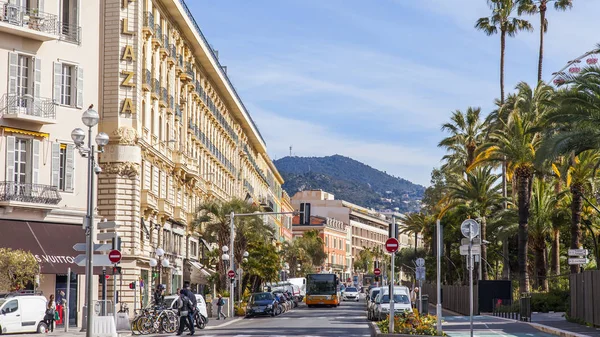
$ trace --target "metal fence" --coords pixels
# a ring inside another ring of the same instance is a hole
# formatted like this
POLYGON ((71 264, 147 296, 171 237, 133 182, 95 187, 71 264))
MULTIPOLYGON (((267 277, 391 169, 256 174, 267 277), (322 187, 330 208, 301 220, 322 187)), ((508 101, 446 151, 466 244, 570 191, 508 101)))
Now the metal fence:
MULTIPOLYGON (((462 315, 470 315, 469 294, 469 286, 465 285, 442 285, 442 307, 447 310, 453 311, 462 315)), ((422 289, 422 294, 427 294, 429 297, 429 303, 433 304, 437 303, 437 291, 436 284, 424 283, 422 289)), ((479 315, 478 297, 478 286, 474 284, 473 289, 473 312, 475 315, 479 315)))
POLYGON ((5 181, 0 183, 0 201, 13 201, 43 204, 56 205, 61 201, 61 197, 57 187, 47 185, 26 183, 20 183, 5 181))
POLYGON ((585 271, 582 273, 570 275, 569 284, 570 282, 570 311, 569 316, 574 319, 580 320, 596 326, 600 326, 600 271, 596 270, 589 271, 585 271))

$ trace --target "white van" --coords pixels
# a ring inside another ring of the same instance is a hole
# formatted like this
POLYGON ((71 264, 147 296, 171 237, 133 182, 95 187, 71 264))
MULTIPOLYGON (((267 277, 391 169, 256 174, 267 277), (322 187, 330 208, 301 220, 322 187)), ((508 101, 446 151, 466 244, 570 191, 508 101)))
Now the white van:
MULTIPOLYGON (((204 299, 202 295, 198 294, 195 294, 196 299, 197 303, 197 308, 198 312, 202 315, 205 320, 204 325, 198 324, 201 322, 196 322, 198 327, 203 330, 205 324, 208 322, 208 318, 207 307, 204 299)), ((170 303, 170 307, 172 308, 176 308, 176 301, 178 297, 177 295, 167 295, 169 296, 165 296, 164 301, 165 305, 170 303)))
POLYGON ((287 281, 294 285, 298 286, 300 289, 300 299, 302 300, 306 295, 306 278, 291 278, 287 281))
POLYGON ((0 298, 0 333, 14 333, 33 332, 44 333, 48 330, 44 320, 47 302, 47 299, 42 296, 17 296, 13 297, 0 298))

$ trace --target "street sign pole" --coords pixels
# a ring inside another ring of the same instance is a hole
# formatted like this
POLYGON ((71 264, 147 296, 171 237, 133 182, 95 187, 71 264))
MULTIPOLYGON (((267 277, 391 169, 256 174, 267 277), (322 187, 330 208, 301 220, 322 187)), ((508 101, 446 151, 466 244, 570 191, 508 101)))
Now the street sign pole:
POLYGON ((470 310, 470 337, 473 337, 473 258, 472 254, 473 226, 472 222, 469 222, 469 250, 468 254, 469 264, 469 294, 470 302, 469 300, 470 310))
MULTIPOLYGON (((395 258, 395 251, 392 251, 391 256, 390 282, 389 289, 389 301, 390 309, 389 330, 390 333, 394 333, 394 319, 395 315, 394 298, 394 280, 395 258)), ((395 217, 396 216, 392 215, 392 229, 391 233, 394 235, 396 228, 395 217)))
POLYGON ((441 292, 441 256, 443 239, 441 236, 441 226, 439 218, 436 222, 437 244, 436 243, 437 249, 437 298, 436 313, 437 319, 436 326, 438 335, 442 335, 442 315, 441 292))

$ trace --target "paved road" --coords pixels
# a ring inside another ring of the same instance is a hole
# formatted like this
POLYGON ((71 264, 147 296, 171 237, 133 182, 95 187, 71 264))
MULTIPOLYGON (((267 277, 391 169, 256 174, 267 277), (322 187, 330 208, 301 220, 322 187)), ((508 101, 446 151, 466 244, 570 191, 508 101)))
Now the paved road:
MULTIPOLYGON (((497 317, 487 316, 474 316, 474 336, 481 337, 549 337, 553 335, 542 332, 527 324, 503 319, 497 317)), ((461 337, 470 336, 469 323, 469 316, 449 316, 444 318, 443 330, 451 337, 461 337)))
POLYGON ((226 336, 231 337, 245 337, 274 336, 283 337, 290 336, 323 337, 327 336, 336 337, 340 336, 351 337, 371 337, 366 317, 364 299, 359 302, 343 302, 338 308, 308 308, 304 305, 280 316, 274 317, 258 317, 250 319, 245 319, 225 327, 203 331, 199 334, 204 337, 226 336))

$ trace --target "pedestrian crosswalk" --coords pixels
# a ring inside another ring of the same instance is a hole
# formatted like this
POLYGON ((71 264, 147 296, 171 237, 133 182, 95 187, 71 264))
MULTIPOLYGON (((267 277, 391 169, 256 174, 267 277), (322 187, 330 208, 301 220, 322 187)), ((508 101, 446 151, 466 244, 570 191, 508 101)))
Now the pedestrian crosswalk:
MULTIPOLYGON (((238 334, 234 335, 227 335, 227 337, 268 337, 273 335, 259 335, 255 334, 251 335, 245 334, 238 334)), ((313 335, 278 335, 278 337, 327 337, 329 336, 313 335)), ((368 334, 346 334, 343 336, 348 337, 369 337, 372 335, 368 334)), ((202 334, 202 337, 222 337, 225 335, 208 335, 202 334)))

